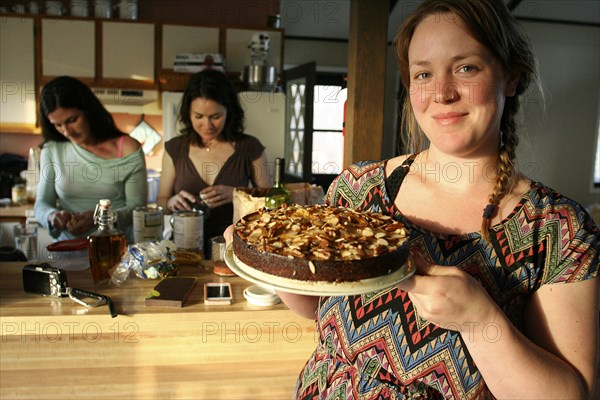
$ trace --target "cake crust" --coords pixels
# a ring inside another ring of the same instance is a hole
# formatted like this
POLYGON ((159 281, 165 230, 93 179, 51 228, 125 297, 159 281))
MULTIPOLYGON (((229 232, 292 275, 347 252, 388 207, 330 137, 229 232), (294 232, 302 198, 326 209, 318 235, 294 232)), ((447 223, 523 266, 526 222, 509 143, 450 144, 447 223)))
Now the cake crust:
POLYGON ((233 243, 234 254, 241 261, 250 267, 271 275, 303 281, 346 282, 383 276, 402 268, 407 261, 406 232, 402 223, 382 214, 363 212, 345 208, 320 205, 308 206, 292 205, 272 211, 263 209, 244 217, 235 225, 233 243))

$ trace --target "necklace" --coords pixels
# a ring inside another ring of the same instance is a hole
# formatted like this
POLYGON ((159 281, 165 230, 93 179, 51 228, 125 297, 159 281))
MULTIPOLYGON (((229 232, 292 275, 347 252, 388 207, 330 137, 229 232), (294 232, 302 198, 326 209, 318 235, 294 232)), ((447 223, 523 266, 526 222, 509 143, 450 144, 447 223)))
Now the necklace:
POLYGON ((204 145, 207 152, 210 152, 212 147, 214 147, 218 141, 216 140, 214 140, 210 142, 206 142, 204 145))

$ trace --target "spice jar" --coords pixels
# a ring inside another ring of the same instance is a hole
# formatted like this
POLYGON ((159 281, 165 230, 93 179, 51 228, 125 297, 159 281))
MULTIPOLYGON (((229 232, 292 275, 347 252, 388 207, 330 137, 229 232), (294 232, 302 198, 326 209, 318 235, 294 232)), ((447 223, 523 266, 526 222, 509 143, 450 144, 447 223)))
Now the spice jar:
POLYGON ((12 187, 11 196, 12 202, 16 205, 23 205, 27 203, 27 193, 25 184, 21 183, 17 183, 12 187))

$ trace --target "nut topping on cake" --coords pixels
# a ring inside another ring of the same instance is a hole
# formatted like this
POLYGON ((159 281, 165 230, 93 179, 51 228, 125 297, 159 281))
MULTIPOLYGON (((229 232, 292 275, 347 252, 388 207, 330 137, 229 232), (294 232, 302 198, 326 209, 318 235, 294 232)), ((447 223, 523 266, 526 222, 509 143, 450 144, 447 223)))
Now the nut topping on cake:
MULTIPOLYGON (((325 260, 347 261, 378 257, 396 251, 406 241, 406 232, 402 223, 388 216, 376 213, 362 212, 346 208, 320 205, 308 206, 291 205, 271 211, 265 209, 242 218, 236 225, 235 229, 240 238, 260 253, 272 253, 291 258, 318 261, 325 260)), ((310 261, 308 265, 312 273, 315 274, 315 263, 310 261)))

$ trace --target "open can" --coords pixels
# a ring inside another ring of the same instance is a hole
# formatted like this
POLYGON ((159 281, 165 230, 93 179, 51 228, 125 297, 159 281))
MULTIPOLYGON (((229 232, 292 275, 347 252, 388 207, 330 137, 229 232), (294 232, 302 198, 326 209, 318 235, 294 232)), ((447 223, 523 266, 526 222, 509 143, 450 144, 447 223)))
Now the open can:
POLYGON ((152 207, 142 206, 140 207, 136 207, 133 212, 134 236, 134 242, 137 243, 148 241, 159 241, 162 239, 163 217, 163 211, 162 207, 152 207))
POLYGON ((174 212, 172 216, 173 238, 175 244, 179 250, 193 251, 202 253, 203 247, 203 227, 204 213, 200 210, 183 210, 174 212))

